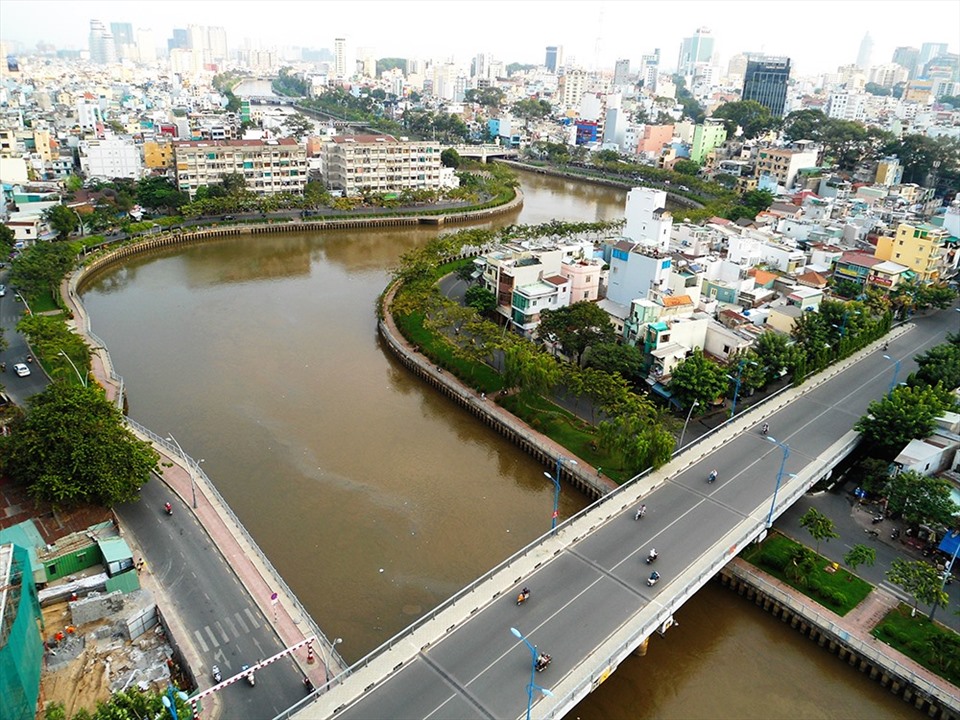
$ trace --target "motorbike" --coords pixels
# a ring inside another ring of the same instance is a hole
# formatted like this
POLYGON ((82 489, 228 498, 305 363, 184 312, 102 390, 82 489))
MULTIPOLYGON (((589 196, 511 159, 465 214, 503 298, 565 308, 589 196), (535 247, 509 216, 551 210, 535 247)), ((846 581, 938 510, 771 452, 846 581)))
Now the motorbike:
POLYGON ((650 574, 647 580, 647 585, 652 586, 656 584, 660 578, 660 574, 655 571, 650 574))
POLYGON ((537 658, 536 665, 536 670, 539 672, 543 671, 550 663, 552 661, 552 657, 545 653, 540 653, 537 658))
POLYGON ((709 474, 708 479, 708 483, 712 483, 716 481, 718 475, 716 471, 714 470, 709 474))
POLYGON ((891 539, 898 539, 901 533, 900 529, 898 528, 894 528, 891 533, 891 539))
POLYGON ((314 688, 313 684, 309 677, 304 677, 303 683, 305 690, 308 694, 313 692, 314 688))
POLYGON ((872 524, 878 524, 884 520, 884 515, 881 513, 876 513, 878 514, 874 515, 871 521, 872 524))
POLYGON ((173 510, 171 503, 167 502, 164 506, 164 511, 165 509, 166 514, 172 516, 173 510))
POLYGON ((215 682, 219 684, 222 680, 222 676, 219 668, 216 664, 212 668, 212 675, 215 682))
POLYGON ((875 538, 879 537, 880 532, 874 529, 866 529, 865 527, 864 532, 867 534, 875 538))
POLYGON ((635 516, 635 520, 639 520, 645 515, 646 509, 646 505, 641 505, 636 511, 635 516))
MULTIPOLYGON (((245 678, 249 685, 254 686, 255 684, 255 679, 254 674, 252 671, 247 674, 245 678)), ((248 665, 243 665, 241 669, 241 673, 245 672, 249 667, 248 665)))
POLYGON ((658 554, 652 549, 646 558, 646 563, 651 564, 657 560, 658 554))
POLYGON ((517 596, 517 605, 520 605, 530 598, 530 591, 525 587, 517 596))
POLYGON ((763 423, 761 430, 762 435, 766 436, 767 434, 768 436, 769 427, 767 423, 763 423))
POLYGON ((31 363, 33 362, 33 358, 32 355, 27 355, 26 357, 26 361, 27 363, 31 363))
POLYGON ((6 364, 7 363, 3 362, 1 363, 0 364, 0 371, 5 372, 6 372, 6 364))

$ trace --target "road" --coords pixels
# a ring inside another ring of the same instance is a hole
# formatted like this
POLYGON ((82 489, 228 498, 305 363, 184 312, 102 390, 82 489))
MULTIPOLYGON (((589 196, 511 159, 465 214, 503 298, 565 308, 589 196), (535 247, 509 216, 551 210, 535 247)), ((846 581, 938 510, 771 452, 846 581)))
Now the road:
MULTIPOLYGON (((553 688, 626 622, 684 590, 670 581, 703 559, 704 549, 713 546, 746 517, 765 517, 784 452, 760 434, 758 424, 731 439, 644 498, 648 514, 640 521, 633 520, 633 508, 628 508, 543 564, 539 569, 447 633, 439 632, 437 642, 425 646, 397 673, 338 713, 337 718, 512 718, 521 716, 526 708, 531 657, 528 648, 509 632, 515 626, 554 661, 535 678, 538 685, 553 688), (655 566, 664 578, 651 589, 644 581, 651 568, 643 560, 654 545, 661 554, 655 566), (533 590, 531 600, 518 608, 514 599, 521 583, 533 590), (719 472, 718 482, 708 485, 705 478, 714 466, 719 472)), ((851 429, 871 401, 885 395, 893 378, 894 366, 877 351, 769 417, 770 433, 791 449, 784 472, 796 473, 851 429)), ((887 354, 902 361, 902 378, 913 369, 912 357, 941 342, 955 319, 953 309, 916 319, 916 328, 891 343, 887 354)), ((301 717, 324 717, 331 708, 307 707, 301 717)), ((374 681, 360 671, 356 679, 361 686, 374 681)), ((544 709, 552 707, 555 700, 544 699, 544 709)))
MULTIPOLYGON (((3 330, 3 337, 7 344, 7 348, 0 351, 0 362, 6 363, 6 371, 0 374, 0 383, 5 387, 5 391, 16 404, 25 407, 27 398, 43 390, 47 384, 47 379, 36 363, 29 364, 31 375, 19 378, 13 370, 14 363, 24 362, 30 351, 23 337, 17 333, 15 328, 21 317, 24 309, 24 303, 17 299, 15 292, 8 287, 6 295, 0 298, 0 326, 3 330)), ((3 269, 0 273, 0 283, 7 284, 7 271, 3 269)))
MULTIPOLYGON (((209 669, 217 663, 225 680, 238 673, 243 665, 252 665, 281 651, 284 647, 272 627, 191 512, 158 478, 154 477, 143 488, 140 502, 122 504, 115 508, 126 531, 133 534, 146 562, 146 568, 162 588, 165 597, 156 599, 164 614, 175 613, 190 635, 189 640, 206 660, 204 668, 193 668, 201 690, 214 685, 209 669), (173 515, 168 517, 162 506, 169 501, 174 507, 173 515)), ((219 690, 223 718, 271 718, 303 697, 303 674, 288 656, 256 672, 256 685, 252 687, 242 680, 219 690)))

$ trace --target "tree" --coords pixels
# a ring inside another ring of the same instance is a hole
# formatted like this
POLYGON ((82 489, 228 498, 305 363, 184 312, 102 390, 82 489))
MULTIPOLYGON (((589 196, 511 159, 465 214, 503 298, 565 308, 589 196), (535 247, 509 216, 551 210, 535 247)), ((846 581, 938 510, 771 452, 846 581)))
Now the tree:
POLYGON ((792 548, 789 554, 787 563, 784 568, 784 573, 786 577, 800 585, 805 586, 810 576, 816 569, 818 561, 817 555, 808 548, 801 546, 797 546, 792 548))
POLYGON ((765 371, 767 383, 773 382, 786 373, 792 372, 795 365, 795 349, 790 346, 788 337, 780 333, 770 330, 760 335, 755 344, 754 350, 758 357, 758 361, 765 371))
POLYGON ((908 380, 908 384, 933 385, 940 383, 945 387, 952 388, 960 387, 960 345, 948 342, 935 346, 922 355, 916 357, 915 360, 919 366, 917 371, 908 380))
POLYGON ((482 285, 473 285, 466 290, 464 297, 464 301, 467 306, 474 308, 479 314, 486 314, 492 312, 497 306, 497 296, 482 285))
POLYGON ((599 423, 600 445, 619 455, 628 474, 633 475, 651 467, 657 468, 669 461, 675 446, 674 436, 651 408, 642 404, 631 404, 630 410, 599 423))
POLYGON ((888 462, 875 458, 866 457, 855 464, 848 473, 848 478, 854 482, 867 492, 873 494, 882 493, 889 479, 888 462))
POLYGON ((935 419, 954 404, 949 394, 939 385, 935 387, 917 387, 901 386, 894 389, 886 398, 869 403, 867 414, 859 419, 855 425, 855 429, 887 456, 892 457, 913 439, 929 437, 935 426, 935 419))
MULTIPOLYGON (((860 565, 874 566, 876 558, 876 552, 874 548, 860 544, 855 544, 844 557, 844 563, 855 572, 860 565)), ((852 576, 848 580, 852 581, 852 576)))
POLYGON ((634 346, 617 343, 605 343, 592 346, 587 356, 586 366, 611 374, 618 373, 632 384, 636 385, 640 379, 643 367, 643 356, 641 351, 634 346))
POLYGON ((753 139, 777 127, 779 123, 778 119, 770 113, 769 109, 758 102, 751 100, 726 103, 716 109, 711 117, 723 120, 728 138, 734 137, 739 126, 742 130, 743 139, 753 139))
POLYGON ((815 508, 809 508, 800 519, 800 526, 805 527, 816 542, 816 552, 819 556, 819 545, 822 540, 827 540, 841 537, 836 531, 833 521, 815 508))
POLYGON ((926 476, 913 471, 906 471, 889 478, 884 490, 888 503, 889 512, 902 514, 904 521, 911 525, 929 523, 950 526, 960 511, 960 506, 953 502, 951 495, 951 484, 945 479, 926 476))
POLYGON ((615 338, 615 333, 606 312, 593 302, 583 301, 555 310, 544 310, 541 314, 541 320, 538 330, 539 337, 544 338, 555 336, 562 346, 565 352, 574 356, 577 365, 580 365, 581 359, 585 350, 592 345, 613 342, 615 338))
POLYGON ((914 598, 914 611, 918 610, 918 604, 922 603, 933 606, 930 615, 931 620, 937 605, 944 605, 949 601, 949 597, 942 587, 942 577, 934 566, 922 560, 914 561, 906 561, 897 557, 892 563, 890 568, 886 573, 887 580, 898 585, 914 598))
POLYGON ((43 212, 43 218, 56 233, 58 240, 66 240, 69 236, 78 226, 78 219, 76 213, 71 209, 63 205, 53 205, 43 212))
POLYGON ((220 185, 227 197, 234 196, 238 196, 246 191, 246 181, 243 173, 229 173, 220 176, 220 185))
POLYGON ((697 176, 700 170, 700 164, 694 161, 687 159, 682 159, 675 162, 673 167, 673 171, 684 175, 697 176))
POLYGON ((149 443, 137 439, 126 426, 121 411, 108 401, 98 386, 85 387, 55 382, 30 399, 26 416, 15 424, 9 437, 3 438, 3 470, 13 479, 28 486, 31 495, 62 507, 92 503, 108 506, 137 499, 140 489, 156 468, 159 456, 149 443))
POLYGON ((559 372, 556 361, 550 355, 538 351, 529 343, 516 342, 507 347, 504 353, 504 381, 507 387, 513 387, 518 388, 521 395, 533 396, 542 395, 555 386, 559 376, 559 372))
POLYGON ((162 209, 170 211, 174 211, 189 201, 189 197, 186 193, 180 192, 172 182, 166 178, 160 177, 146 177, 138 182, 136 194, 137 202, 144 207, 152 209, 162 209))
POLYGON ((11 284, 17 286, 28 296, 56 287, 73 265, 76 253, 69 243, 40 243, 27 248, 11 264, 9 280, 11 284))
POLYGON ((549 117, 552 113, 552 107, 549 102, 544 100, 525 99, 515 102, 511 107, 512 114, 527 121, 543 119, 549 117))
POLYGON ((288 135, 292 137, 299 142, 305 136, 311 133, 314 128, 313 122, 305 116, 299 113, 293 113, 286 116, 281 124, 286 130, 288 135))
POLYGON ((461 156, 459 154, 454 148, 447 148, 441 152, 441 163, 444 167, 459 168, 462 162, 461 156))
POLYGON ((690 356, 677 365, 673 370, 669 386, 671 391, 683 407, 689 407, 696 401, 705 408, 710 406, 725 394, 729 382, 726 369, 704 356, 701 348, 695 348, 690 356))
POLYGON ((487 108, 494 110, 500 107, 506 99, 506 95, 504 91, 497 87, 488 87, 480 89, 475 89, 467 90, 465 94, 465 100, 468 102, 474 102, 487 108))
POLYGON ((13 247, 16 241, 15 232, 6 225, 0 224, 0 252, 7 254, 13 247))

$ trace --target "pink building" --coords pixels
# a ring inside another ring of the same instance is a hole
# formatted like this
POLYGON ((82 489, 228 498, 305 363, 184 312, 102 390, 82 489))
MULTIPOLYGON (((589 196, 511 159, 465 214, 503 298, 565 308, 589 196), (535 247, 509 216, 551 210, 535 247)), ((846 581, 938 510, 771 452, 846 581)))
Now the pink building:
POLYGON ((600 275, 603 265, 602 261, 595 259, 578 259, 561 263, 561 275, 570 280, 570 304, 585 301, 596 301, 599 296, 600 275))
POLYGON ((670 142, 674 135, 674 125, 652 125, 648 124, 644 126, 644 132, 642 138, 638 141, 637 150, 637 154, 648 152, 658 154, 664 145, 670 142))

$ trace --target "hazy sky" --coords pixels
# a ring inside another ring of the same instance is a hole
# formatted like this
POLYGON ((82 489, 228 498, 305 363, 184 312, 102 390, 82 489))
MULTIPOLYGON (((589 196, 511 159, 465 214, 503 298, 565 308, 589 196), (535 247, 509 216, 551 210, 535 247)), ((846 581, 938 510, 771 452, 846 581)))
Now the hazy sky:
POLYGON ((666 68, 675 66, 681 40, 700 26, 711 28, 722 63, 741 50, 791 56, 798 75, 834 71, 838 65, 854 63, 864 33, 869 31, 874 42, 873 63, 889 62, 894 48, 901 45, 918 47, 924 42, 946 42, 955 54, 960 44, 960 2, 954 0, 658 0, 411 0, 113 0, 0 0, 0 38, 19 41, 32 48, 41 39, 63 48, 86 49, 90 18, 153 29, 158 46, 164 46, 172 28, 191 24, 224 26, 230 48, 240 47, 246 37, 263 47, 283 46, 332 47, 334 37, 346 37, 351 55, 359 47, 372 47, 377 57, 451 58, 461 62, 482 51, 504 62, 543 63, 545 45, 560 45, 583 66, 611 68, 617 58, 629 58, 635 71, 641 55, 659 47, 666 68))

